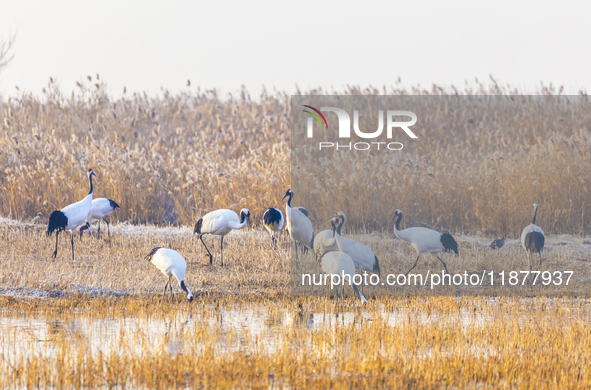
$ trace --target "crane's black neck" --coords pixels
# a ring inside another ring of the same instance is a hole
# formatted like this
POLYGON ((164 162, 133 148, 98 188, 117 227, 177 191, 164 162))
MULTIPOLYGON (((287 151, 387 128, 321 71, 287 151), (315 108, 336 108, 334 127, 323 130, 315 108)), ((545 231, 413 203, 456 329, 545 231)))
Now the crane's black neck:
POLYGON ((537 206, 534 210, 534 216, 533 214, 532 224, 536 225, 535 224, 537 212, 537 206))
POLYGON ((402 216, 402 213, 400 213, 397 218, 396 223, 396 230, 401 230, 400 225, 401 220, 402 216))
POLYGON ((247 217, 245 212, 243 210, 241 213, 241 218, 240 222, 241 224, 244 223, 244 222, 247 217))
POLYGON ((93 174, 89 175, 90 186, 89 195, 93 194, 93 188, 92 175, 93 174))
POLYGON ((291 208, 291 202, 293 194, 294 193, 290 193, 287 201, 287 205, 291 208))
MULTIPOLYGON (((336 226, 336 231, 340 236, 341 234, 341 230, 344 223, 344 219, 340 214, 338 217, 339 222, 337 228, 336 226)), ((333 231, 333 235, 334 237, 334 233, 333 231)))

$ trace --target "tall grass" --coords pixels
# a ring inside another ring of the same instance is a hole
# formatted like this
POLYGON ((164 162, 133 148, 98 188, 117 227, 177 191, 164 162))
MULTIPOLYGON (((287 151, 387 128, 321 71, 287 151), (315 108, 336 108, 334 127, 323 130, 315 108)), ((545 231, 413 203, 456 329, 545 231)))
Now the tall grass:
MULTIPOLYGON (((294 138, 292 180, 298 201, 307 206, 315 218, 322 219, 339 210, 346 211, 347 225, 356 228, 385 229, 396 208, 402 210, 411 225, 424 224, 448 230, 520 235, 522 228, 531 222, 534 202, 541 204, 537 222, 547 233, 591 233, 591 104, 587 96, 478 96, 421 95, 392 97, 386 102, 382 97, 367 96, 351 100, 327 96, 306 98, 306 104, 341 107, 350 113, 355 109, 361 113, 360 128, 364 131, 376 131, 376 111, 403 107, 413 111, 420 120, 412 128, 419 139, 411 139, 399 130, 391 140, 382 138, 378 141, 400 141, 405 145, 402 151, 378 151, 376 147, 367 151, 319 149, 319 140, 342 144, 373 141, 352 135, 350 139, 337 138, 335 115, 330 116, 328 129, 314 128, 314 138, 307 140, 305 128, 293 132, 294 138)), ((304 124, 306 113, 294 109, 294 123, 304 124)))
POLYGON ((69 299, 18 301, 5 301, 0 316, 0 387, 117 388, 372 388, 565 389, 588 388, 591 384, 591 329, 588 303, 539 300, 524 301, 502 298, 496 302, 481 298, 384 299, 370 302, 362 311, 349 300, 340 307, 325 299, 282 299, 275 301, 253 298, 199 299, 195 302, 146 304, 145 300, 134 298, 90 300, 75 296, 69 299))
MULTIPOLYGON (((253 100, 245 90, 237 97, 219 98, 215 91, 188 90, 174 95, 166 91, 158 95, 135 94, 116 99, 109 96, 102 80, 91 77, 68 95, 51 81, 41 97, 23 93, 0 100, 0 115, 3 119, 0 141, 0 216, 45 221, 51 211, 82 198, 87 193, 86 168, 93 167, 98 176, 95 196, 113 198, 123 207, 112 218, 134 223, 191 224, 205 212, 218 208, 249 208, 257 221, 267 207, 275 206, 290 184, 290 97, 281 92, 265 93, 253 100)), ((312 171, 298 177, 298 184, 310 191, 296 193, 295 203, 312 208, 314 220, 326 217, 325 212, 346 211, 349 226, 359 229, 384 229, 395 207, 404 210, 407 222, 446 229, 517 234, 531 218, 531 203, 538 202, 541 206, 538 222, 547 232, 587 234, 591 231, 591 204, 589 200, 591 177, 591 116, 586 95, 573 104, 550 86, 541 88, 543 104, 528 97, 511 106, 498 103, 512 94, 525 93, 492 82, 489 87, 481 83, 459 90, 455 88, 405 89, 398 86, 383 90, 349 87, 343 94, 365 94, 417 95, 417 104, 424 109, 420 134, 421 142, 398 153, 389 154, 387 164, 380 164, 384 156, 375 155, 363 161, 337 156, 335 161, 342 166, 320 181, 321 171, 312 171), (445 98, 432 108, 424 97, 438 96, 457 93, 474 101, 474 108, 468 105, 457 115, 445 98), (354 202, 355 193, 373 187, 376 197, 370 202, 354 202), (482 94, 496 95, 497 108, 484 104, 482 94)), ((335 92, 314 90, 303 94, 322 94, 335 92)))

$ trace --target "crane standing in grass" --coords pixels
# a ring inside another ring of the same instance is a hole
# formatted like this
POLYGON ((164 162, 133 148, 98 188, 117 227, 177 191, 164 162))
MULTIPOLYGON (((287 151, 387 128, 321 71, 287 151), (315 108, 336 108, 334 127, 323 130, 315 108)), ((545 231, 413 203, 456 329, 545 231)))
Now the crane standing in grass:
MULTIPOLYGON (((346 218, 345 214, 341 211, 327 219, 336 219, 336 229, 333 229, 332 238, 323 238, 322 245, 327 248, 336 246, 338 250, 347 254, 352 260, 356 268, 372 272, 379 276, 380 276, 380 268, 378 258, 370 248, 352 239, 342 237, 339 232, 340 232, 346 218)), ((362 283, 362 290, 364 286, 362 283)))
POLYGON ((538 204, 534 204, 534 213, 532 223, 525 228, 522 232, 521 238, 521 242, 524 249, 525 249, 528 256, 530 271, 532 270, 532 265, 531 256, 536 253, 538 254, 540 259, 539 263, 541 266, 542 260, 541 254, 544 247, 545 239, 543 230, 540 227, 536 225, 536 217, 538 208, 538 204))
POLYGON ((152 249, 145 259, 157 267, 164 275, 168 277, 167 283, 165 285, 162 299, 166 294, 167 287, 170 286, 170 291, 171 297, 173 296, 172 285, 172 277, 174 276, 177 280, 181 289, 187 293, 187 299, 192 302, 193 298, 193 295, 189 288, 184 284, 184 278, 187 266, 185 260, 177 251, 165 248, 157 247, 152 249))
MULTIPOLYGON (((342 289, 342 296, 344 297, 345 280, 348 280, 354 290, 359 296, 363 303, 366 303, 367 301, 363 294, 354 283, 355 267, 354 261, 347 253, 340 251, 332 251, 324 254, 320 258, 321 267, 324 273, 330 275, 338 275, 341 277, 342 289)), ((333 237, 335 237, 339 234, 336 232, 337 228, 335 221, 331 221, 333 237)), ((336 294, 338 299, 338 287, 337 285, 336 294)))
MULTIPOLYGON (((402 216, 402 212, 397 209, 390 223, 396 218, 395 233, 399 239, 409 242, 414 247, 418 254, 417 258, 414 264, 405 275, 415 268, 422 253, 438 253, 442 252, 453 253, 459 256, 458 246, 456 241, 450 234, 438 232, 434 230, 422 227, 416 227, 400 230, 400 223, 402 216)), ((435 255, 440 262, 444 265, 445 271, 449 274, 446 264, 439 256, 435 255)))
POLYGON ((74 261, 74 231, 85 222, 89 214, 92 205, 93 191, 93 187, 92 176, 96 176, 91 168, 87 173, 90 186, 88 195, 82 200, 67 206, 60 210, 53 211, 49 219, 46 235, 51 236, 53 232, 56 232, 56 245, 55 250, 52 255, 53 260, 57 257, 58 241, 59 233, 64 230, 71 230, 72 261, 74 261))
POLYGON ((194 228, 194 234, 199 234, 199 238, 209 255, 211 266, 213 257, 203 240, 203 235, 208 234, 221 236, 221 246, 220 250, 221 256, 221 266, 224 267, 223 258, 223 248, 224 236, 234 229, 242 229, 248 222, 250 217, 250 213, 248 209, 242 209, 240 213, 240 219, 234 211, 225 209, 220 209, 207 214, 197 222, 194 228))
POLYGON ((120 209, 119 205, 114 201, 110 199, 104 198, 93 199, 89 215, 86 221, 86 225, 80 228, 80 238, 82 238, 82 235, 85 230, 89 229, 92 223, 93 219, 99 219, 97 237, 100 238, 100 220, 102 219, 106 222, 108 229, 108 237, 110 237, 110 228, 109 230, 110 221, 106 217, 112 213, 112 212, 120 209))
POLYGON ((291 239, 296 243, 296 259, 297 257, 297 245, 299 242, 304 248, 313 249, 314 233, 312 224, 307 215, 307 209, 305 213, 298 208, 291 208, 291 202, 294 192, 290 189, 288 189, 282 200, 288 197, 286 206, 287 226, 291 239))
POLYGON ((283 227, 284 223, 284 219, 283 214, 280 210, 273 208, 269 208, 264 212, 263 217, 263 223, 264 227, 268 230, 271 236, 272 240, 272 245, 276 247, 276 240, 275 235, 279 233, 283 227))

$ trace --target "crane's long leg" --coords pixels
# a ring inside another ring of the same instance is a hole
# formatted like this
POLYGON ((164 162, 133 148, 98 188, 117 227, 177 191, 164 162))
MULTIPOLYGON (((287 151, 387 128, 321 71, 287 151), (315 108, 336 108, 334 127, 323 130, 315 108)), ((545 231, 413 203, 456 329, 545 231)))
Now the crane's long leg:
POLYGON ((98 227, 97 238, 100 239, 100 218, 98 221, 98 227))
POLYGON ((172 279, 172 274, 171 277, 169 279, 169 286, 171 298, 171 301, 175 302, 174 301, 173 289, 172 284, 173 286, 172 279))
POLYGON ((72 261, 74 261, 74 230, 75 230, 74 228, 71 232, 71 238, 72 254, 72 261))
POLYGON ((532 271, 532 265, 531 256, 528 252, 529 267, 529 270, 532 271))
POLYGON ((437 256, 436 256, 439 260, 444 266, 446 273, 449 274, 447 267, 445 262, 437 256))
POLYGON ((352 284, 353 288, 357 294, 358 294, 362 301, 362 303, 368 302, 367 301, 362 292, 361 293, 355 284, 352 284))
POLYGON ((110 239, 110 221, 106 219, 106 217, 102 219, 106 222, 108 229, 108 236, 110 239))
POLYGON ((417 258, 414 264, 411 268, 410 270, 405 273, 405 276, 416 267, 417 264, 420 257, 420 253, 417 257, 417 258))
POLYGON ((163 295, 160 301, 161 303, 164 298, 166 294, 166 292, 168 285, 170 282, 170 277, 165 285, 163 295))
POLYGON ((205 244, 202 238, 203 234, 202 233, 199 237, 202 243, 209 255, 210 259, 210 265, 212 265, 212 256, 209 250, 205 244))
POLYGON ((90 224, 88 222, 83 226, 81 227, 79 231, 80 237, 80 242, 82 238, 82 236, 84 231, 90 228, 90 224))
POLYGON ((58 240, 59 232, 60 231, 56 232, 56 245, 55 250, 52 255, 52 257, 55 261, 57 255, 58 247, 58 240))
POLYGON ((221 267, 225 266, 224 265, 223 260, 223 244, 224 236, 221 236, 221 246, 220 250, 221 254, 221 267))
POLYGON ((541 252, 539 252, 540 261, 539 262, 539 267, 541 267, 542 263, 542 261, 541 252))

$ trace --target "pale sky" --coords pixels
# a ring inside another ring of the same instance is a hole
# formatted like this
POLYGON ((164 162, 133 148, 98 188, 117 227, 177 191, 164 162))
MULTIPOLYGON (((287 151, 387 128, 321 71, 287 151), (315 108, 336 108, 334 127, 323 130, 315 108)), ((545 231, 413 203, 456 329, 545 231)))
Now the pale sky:
POLYGON ((462 86, 465 80, 487 79, 490 73, 499 81, 533 91, 542 82, 563 85, 570 94, 584 88, 591 92, 591 2, 505 1, 330 1, 176 1, 128 0, 95 2, 58 0, 50 1, 0 0, 0 38, 16 30, 18 34, 13 62, 0 73, 0 93, 14 95, 16 86, 38 94, 52 75, 67 92, 71 91, 78 80, 97 73, 108 83, 112 94, 119 97, 124 85, 130 91, 159 92, 161 87, 174 91, 186 89, 186 80, 191 79, 192 87, 217 88, 223 93, 238 91, 243 84, 253 93, 258 93, 263 85, 292 93, 297 83, 302 89, 320 87, 337 90, 347 84, 380 86, 391 85, 400 77, 404 86, 440 84, 462 86))

